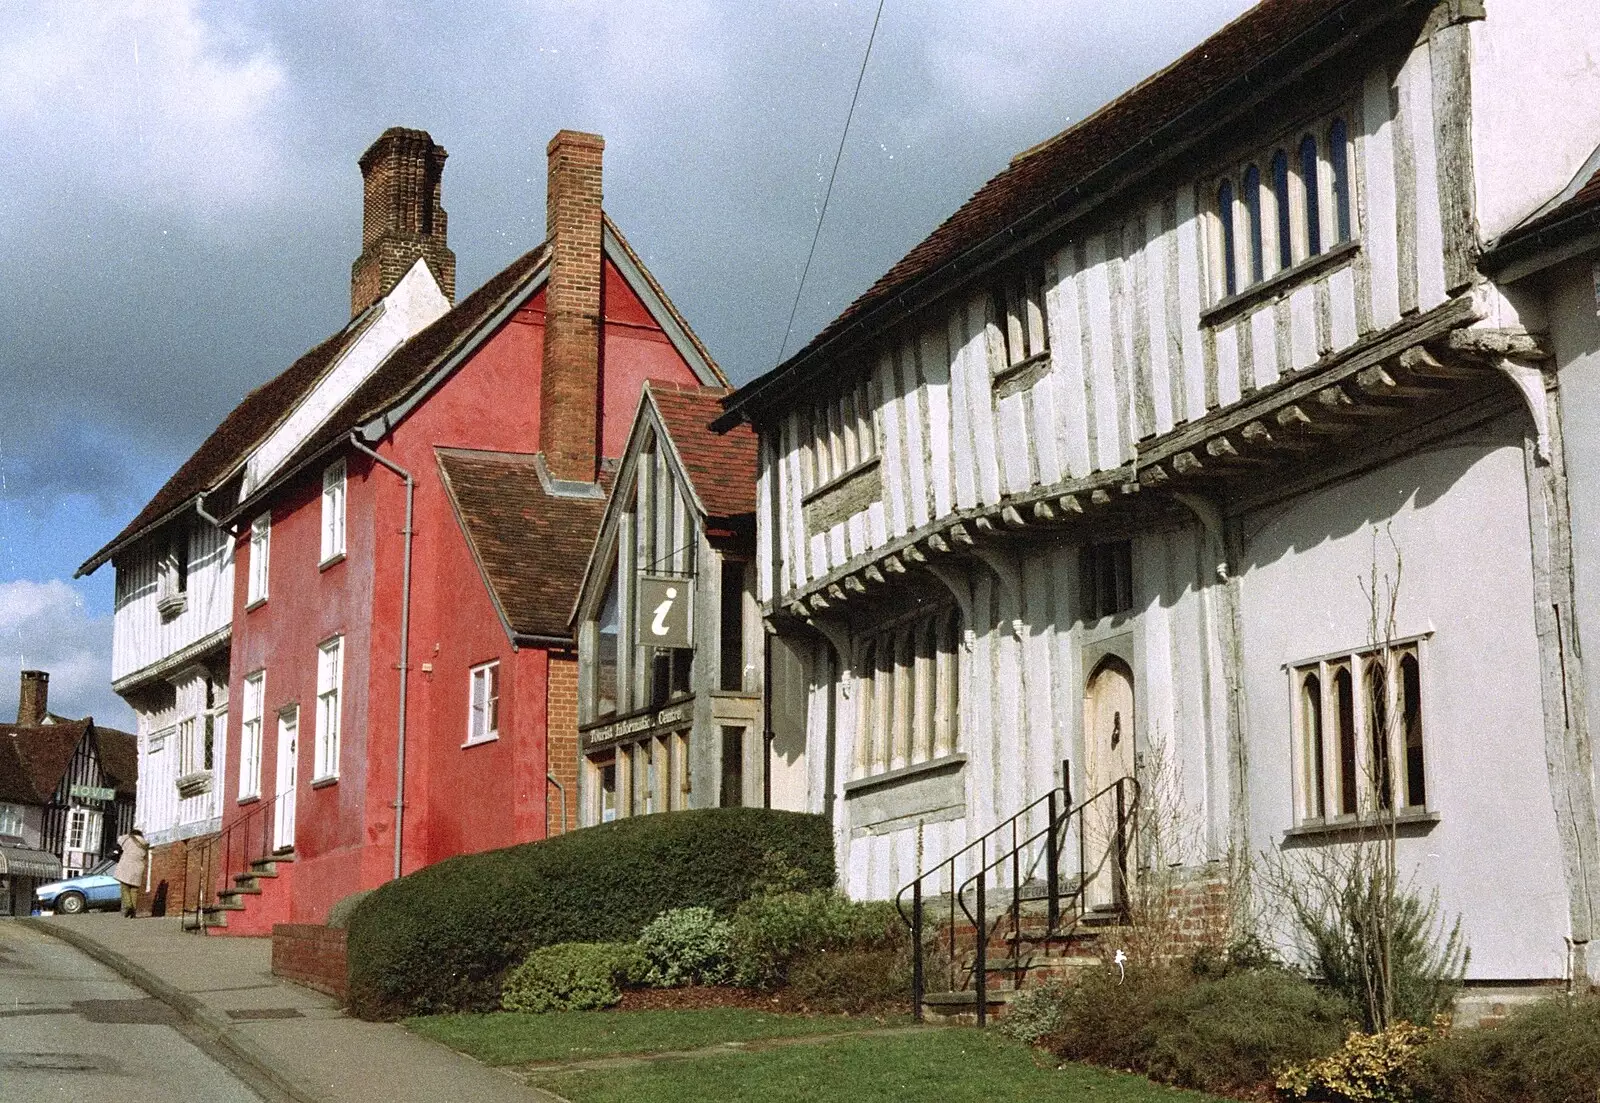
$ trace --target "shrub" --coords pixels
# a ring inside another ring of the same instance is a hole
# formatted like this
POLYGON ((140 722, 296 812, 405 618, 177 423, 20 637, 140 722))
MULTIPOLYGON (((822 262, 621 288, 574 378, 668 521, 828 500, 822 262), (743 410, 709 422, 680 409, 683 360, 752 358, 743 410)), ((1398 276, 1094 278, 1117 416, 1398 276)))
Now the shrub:
POLYGON ((1131 971, 1124 980, 1112 969, 1087 974, 1070 986, 1062 986, 1056 1026, 1042 1039, 1044 1046, 1061 1058, 1115 1068, 1145 1071, 1143 1033, 1155 1017, 1160 999, 1195 983, 1177 969, 1153 968, 1131 971))
POLYGON ((908 1002, 913 984, 909 953, 902 949, 826 950, 803 955, 791 963, 789 970, 789 992, 811 1009, 854 1014, 873 1012, 908 1002))
POLYGON ((828 951, 897 949, 908 937, 891 904, 884 902, 853 902, 836 890, 767 892, 749 899, 736 910, 732 923, 732 957, 736 982, 747 987, 772 988, 788 982, 791 965, 800 957, 828 951))
POLYGON ((1600 1098, 1600 997, 1591 996, 1577 999, 1552 998, 1515 1010, 1498 1026, 1452 1030, 1423 1047, 1411 1069, 1411 1080, 1420 1096, 1435 1103, 1583 1103, 1600 1098))
POLYGON ((1204 981, 1161 997, 1142 1038, 1146 1051, 1146 1070, 1151 1077, 1174 1084, 1214 1092, 1244 1091, 1269 1082, 1275 1069, 1288 1063, 1301 1062, 1336 1051, 1347 1033, 1352 1010, 1343 1000, 1328 994, 1295 973, 1279 969, 1235 973, 1216 981, 1204 981))
POLYGON ((637 947, 630 943, 580 943, 574 942, 542 947, 531 952, 523 962, 507 973, 502 993, 502 1005, 506 1011, 539 1013, 561 1010, 597 1010, 614 1005, 620 998, 620 986, 640 982, 648 966, 637 947))
POLYGON ((502 975, 537 947, 570 941, 631 940, 664 908, 705 906, 725 917, 746 898, 776 855, 819 888, 834 882, 830 825, 820 816, 758 809, 726 808, 678 812, 619 820, 535 843, 449 859, 384 885, 362 901, 351 918, 348 945, 351 1007, 364 1018, 385 1018, 450 1011, 487 1010, 497 1006, 502 975))
POLYGON ((673 987, 689 984, 716 984, 727 980, 731 973, 729 958, 731 931, 729 923, 706 906, 667 910, 648 924, 639 936, 638 947, 650 964, 645 981, 657 987, 673 987))
MULTIPOLYGON (((1214 1092, 1252 1091, 1269 1082, 1274 1069, 1284 1063, 1303 1061, 1337 1050, 1347 1030, 1350 1010, 1342 1001, 1321 992, 1303 978, 1281 969, 1236 972, 1219 980, 1197 980, 1189 969, 1176 968, 1139 970, 1122 979, 1113 971, 1090 975, 1071 987, 1061 986, 1054 992, 1056 1025, 1043 1036, 1043 1043, 1059 1057, 1146 1073, 1154 1079, 1214 1092)), ((1052 1017, 1043 994, 1027 1013, 1041 1023, 1052 1017)))
POLYGON ((1070 987, 1058 979, 1051 979, 1036 987, 1023 990, 1012 999, 999 1023, 1000 1031, 1029 1045, 1035 1045, 1062 1026, 1066 1003, 1071 993, 1070 987))
POLYGON ((1316 1101, 1320 1103, 1410 1103, 1414 1099, 1407 1073, 1419 1049, 1432 1036, 1429 1029, 1402 1022, 1376 1034, 1352 1032, 1340 1050, 1328 1056, 1285 1068, 1277 1076, 1276 1085, 1280 1093, 1290 1099, 1316 1101))

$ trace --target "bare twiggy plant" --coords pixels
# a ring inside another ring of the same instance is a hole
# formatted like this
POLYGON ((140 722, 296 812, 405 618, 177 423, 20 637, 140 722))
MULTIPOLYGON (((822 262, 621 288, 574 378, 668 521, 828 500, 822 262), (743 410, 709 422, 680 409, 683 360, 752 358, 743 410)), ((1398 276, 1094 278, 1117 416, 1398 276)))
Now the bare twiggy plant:
POLYGON ((1276 912, 1291 929, 1285 932, 1324 981, 1357 1004, 1369 1029, 1379 1032, 1400 1021, 1425 1022, 1448 1007, 1465 971, 1469 953, 1462 936, 1459 917, 1449 925, 1441 919, 1436 891, 1424 899, 1398 872, 1398 844, 1404 779, 1396 777, 1395 758, 1406 745, 1407 710, 1395 707, 1397 624, 1404 556, 1390 529, 1382 530, 1393 560, 1392 572, 1380 564, 1379 531, 1374 527, 1371 564, 1366 578, 1358 579, 1368 607, 1368 642, 1350 676, 1360 680, 1367 744, 1355 755, 1360 785, 1354 813, 1341 827, 1341 835, 1320 846, 1262 854, 1262 883, 1267 892, 1282 905, 1276 912))

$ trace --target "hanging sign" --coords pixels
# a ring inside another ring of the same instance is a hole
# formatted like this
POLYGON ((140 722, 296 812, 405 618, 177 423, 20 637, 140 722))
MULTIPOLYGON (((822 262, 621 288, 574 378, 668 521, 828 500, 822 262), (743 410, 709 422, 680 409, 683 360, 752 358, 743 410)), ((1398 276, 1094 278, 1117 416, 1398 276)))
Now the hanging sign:
POLYGON ((639 581, 637 617, 638 641, 641 645, 675 648, 691 648, 693 644, 691 632, 692 578, 644 575, 639 581))
POLYGON ((111 788, 92 786, 81 784, 73 784, 69 791, 71 797, 90 801, 101 801, 106 802, 115 800, 115 790, 111 788))

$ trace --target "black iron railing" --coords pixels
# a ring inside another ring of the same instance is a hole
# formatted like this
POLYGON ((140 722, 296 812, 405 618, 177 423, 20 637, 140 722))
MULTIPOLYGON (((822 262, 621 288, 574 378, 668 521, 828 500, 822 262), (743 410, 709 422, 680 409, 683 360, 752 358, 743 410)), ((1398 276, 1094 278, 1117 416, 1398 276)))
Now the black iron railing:
POLYGON ((187 853, 182 906, 182 923, 186 929, 202 931, 211 924, 222 893, 232 886, 237 875, 252 872, 254 864, 291 848, 276 846, 275 828, 286 800, 293 799, 295 793, 285 792, 269 800, 261 800, 243 816, 229 824, 218 834, 197 842, 187 853))
POLYGON ((913 1001, 915 1016, 921 1020, 928 991, 929 951, 945 972, 943 991, 962 991, 971 980, 979 1026, 987 1020, 988 946, 999 925, 1010 917, 1010 959, 1014 984, 1020 985, 1024 972, 1022 941, 1058 937, 1073 931, 1092 910, 1126 922, 1128 915, 1129 848, 1136 831, 1140 787, 1133 777, 1122 777, 1074 807, 1067 785, 1050 791, 903 887, 895 904, 913 939, 913 1001), (1043 903, 1044 929, 1024 936, 1023 908, 1043 903), (961 916, 971 925, 974 941, 970 972, 960 944, 961 916), (1009 903, 990 920, 990 887, 1009 893, 1009 903), (943 931, 930 943, 926 936, 930 907, 943 931))

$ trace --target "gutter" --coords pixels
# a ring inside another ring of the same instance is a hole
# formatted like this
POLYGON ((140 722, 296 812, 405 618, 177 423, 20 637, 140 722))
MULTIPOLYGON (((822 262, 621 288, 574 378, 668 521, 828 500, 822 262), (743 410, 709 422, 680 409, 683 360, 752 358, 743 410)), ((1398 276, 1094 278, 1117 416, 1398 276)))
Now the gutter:
POLYGON ((393 806, 395 814, 393 866, 393 880, 402 876, 402 854, 407 724, 410 588, 414 531, 413 525, 415 480, 410 472, 384 457, 361 441, 355 432, 351 432, 348 439, 352 446, 404 480, 406 494, 401 612, 398 671, 399 675, 396 754, 396 794, 393 806))
POLYGON ((1514 282, 1600 245, 1600 203, 1531 230, 1519 232, 1514 230, 1493 244, 1479 259, 1479 269, 1506 282, 1514 282))
POLYGON ((714 431, 726 432, 741 422, 755 422, 757 407, 770 408, 809 381, 810 375, 824 369, 818 364, 860 344, 973 277, 1109 201, 1232 124, 1239 114, 1267 98, 1330 51, 1362 38, 1410 9, 1434 5, 1435 0, 1403 0, 1388 6, 1352 0, 1285 44, 1274 54, 1241 73, 1203 101, 1195 103, 1066 188, 872 307, 821 345, 800 353, 742 387, 724 401, 725 412, 710 425, 714 431), (1255 83, 1254 77, 1268 61, 1290 55, 1288 77, 1268 84, 1255 83), (1369 9, 1359 27, 1351 28, 1351 8, 1369 9), (1152 151, 1163 147, 1168 153, 1158 161, 1151 158, 1152 151), (1086 196, 1094 197, 1080 208, 1072 207, 1086 196))

